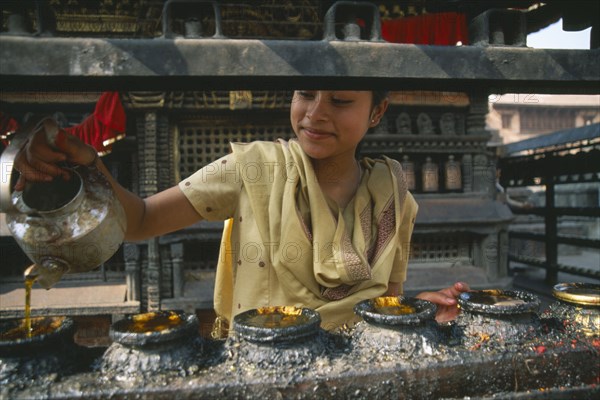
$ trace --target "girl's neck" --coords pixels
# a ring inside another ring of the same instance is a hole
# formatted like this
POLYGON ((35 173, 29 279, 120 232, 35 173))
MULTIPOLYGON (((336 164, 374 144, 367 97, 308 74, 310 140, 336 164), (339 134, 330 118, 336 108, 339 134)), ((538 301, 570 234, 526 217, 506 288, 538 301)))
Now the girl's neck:
POLYGON ((361 175, 361 169, 359 163, 353 155, 349 157, 338 157, 334 159, 318 160, 313 159, 312 162, 316 177, 322 190, 325 195, 337 203, 340 208, 344 208, 353 198, 360 183, 361 175))

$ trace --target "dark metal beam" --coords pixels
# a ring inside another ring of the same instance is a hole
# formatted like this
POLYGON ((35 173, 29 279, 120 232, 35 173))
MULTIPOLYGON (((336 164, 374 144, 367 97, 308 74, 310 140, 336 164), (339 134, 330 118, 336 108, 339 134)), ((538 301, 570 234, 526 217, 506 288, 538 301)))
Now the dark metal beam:
POLYGON ((512 143, 503 146, 502 153, 507 156, 529 150, 538 150, 546 148, 555 148, 561 146, 563 147, 567 144, 571 144, 575 142, 588 141, 600 138, 600 123, 558 131, 548 134, 542 135, 512 143))
POLYGON ((396 90, 407 89, 528 93, 600 93, 600 76, 597 69, 600 64, 600 50, 547 50, 510 47, 453 47, 400 44, 375 42, 203 39, 120 39, 24 37, 3 35, 0 39, 0 72, 3 90, 200 90, 215 89, 228 90, 243 89, 344 88, 365 89, 382 88, 396 90))
MULTIPOLYGON (((565 244, 575 246, 583 247, 596 248, 600 249, 600 240, 596 239, 583 238, 572 236, 562 236, 560 235, 556 237, 559 244, 565 244)), ((509 231, 509 239, 513 239, 530 240, 542 242, 546 239, 544 234, 521 231, 509 231)))
MULTIPOLYGON (((559 216, 571 216, 594 217, 600 217, 600 207, 556 207, 552 212, 559 216)), ((535 207, 533 208, 526 208, 516 209, 510 210, 515 214, 527 214, 543 216, 549 211, 544 207, 535 207)))
MULTIPOLYGON (((556 264, 554 267, 560 272, 567 273, 584 277, 596 279, 600 279, 600 273, 595 267, 589 268, 560 264, 556 264)), ((541 268, 548 269, 549 265, 545 260, 523 255, 511 254, 509 252, 508 257, 509 261, 533 266, 541 268)))

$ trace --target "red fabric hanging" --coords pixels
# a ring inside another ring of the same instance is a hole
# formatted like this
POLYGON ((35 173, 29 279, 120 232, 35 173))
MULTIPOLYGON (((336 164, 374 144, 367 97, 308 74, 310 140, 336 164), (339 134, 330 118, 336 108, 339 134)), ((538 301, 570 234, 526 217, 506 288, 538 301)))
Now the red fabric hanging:
MULTIPOLYGON (((71 127, 65 128, 65 131, 80 138, 83 142, 92 145, 101 156, 110 153, 114 142, 125 137, 126 121, 126 116, 118 92, 104 92, 97 101, 94 112, 81 123, 71 127)), ((18 122, 7 114, 0 111, 0 140, 3 147, 8 146, 9 136, 16 131, 20 126, 18 122)))
POLYGON ((9 140, 8 138, 20 127, 17 121, 9 115, 0 111, 0 138, 3 148, 8 147, 9 140))
POLYGON ((98 100, 93 114, 89 116, 81 123, 72 127, 66 128, 65 131, 78 137, 84 142, 91 145, 102 155, 109 153, 112 148, 112 144, 125 136, 126 120, 125 112, 118 92, 104 92, 98 100))
POLYGON ((459 41, 464 45, 468 44, 468 30, 466 22, 466 16, 460 13, 448 12, 446 13, 440 13, 426 14, 397 19, 382 21, 382 36, 386 41, 394 43, 404 43, 454 46, 459 41))

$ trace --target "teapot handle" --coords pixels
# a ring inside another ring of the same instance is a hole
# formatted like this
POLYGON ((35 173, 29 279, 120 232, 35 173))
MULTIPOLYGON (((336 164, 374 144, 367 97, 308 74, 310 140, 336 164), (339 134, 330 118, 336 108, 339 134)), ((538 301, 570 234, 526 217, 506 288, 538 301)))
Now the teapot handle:
POLYGON ((31 118, 17 131, 7 147, 0 156, 0 212, 8 212, 15 209, 11 201, 12 189, 11 185, 14 168, 14 162, 19 152, 33 134, 41 129, 47 129, 46 136, 50 143, 54 143, 52 135, 56 136, 57 129, 53 132, 49 133, 47 128, 57 124, 48 115, 43 117, 31 118))

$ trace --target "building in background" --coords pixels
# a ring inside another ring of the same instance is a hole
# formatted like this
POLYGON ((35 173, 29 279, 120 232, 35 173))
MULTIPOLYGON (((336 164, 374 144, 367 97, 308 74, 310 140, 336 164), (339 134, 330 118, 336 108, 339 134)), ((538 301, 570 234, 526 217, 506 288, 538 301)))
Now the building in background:
POLYGON ((534 94, 504 94, 489 96, 489 113, 487 117, 487 126, 493 132, 492 141, 497 144, 506 144, 527 139, 549 133, 589 125, 600 122, 600 95, 556 95, 534 94))
MULTIPOLYGON (((600 123, 600 96, 596 95, 503 94, 489 96, 489 112, 486 119, 487 128, 492 132, 491 145, 498 149, 499 154, 503 154, 502 145, 530 139, 540 138, 545 135, 560 132, 568 134, 574 129, 600 123)), ((572 177, 567 183, 560 181, 554 190, 555 207, 588 209, 600 206, 600 181, 572 177)), ((569 237, 596 240, 600 237, 600 219, 572 215, 558 217, 557 234, 569 237)), ((546 207, 545 185, 506 188, 506 197, 510 204, 523 207, 546 207)), ((558 248, 558 262, 569 265, 598 265, 600 258, 599 250, 560 244, 558 248)), ((545 228, 544 216, 518 213, 510 226, 510 231, 519 233, 544 234, 545 228)), ((543 258, 545 253, 545 243, 533 240, 517 240, 509 239, 509 252, 513 254, 527 254, 532 257, 543 258)), ((540 147, 529 152, 542 152, 540 147)), ((545 140, 539 140, 539 147, 544 144, 545 140)))

